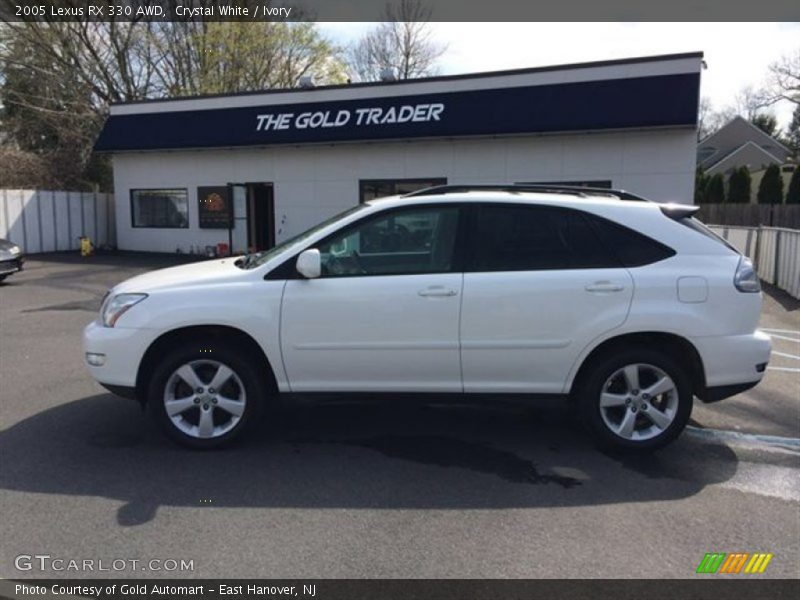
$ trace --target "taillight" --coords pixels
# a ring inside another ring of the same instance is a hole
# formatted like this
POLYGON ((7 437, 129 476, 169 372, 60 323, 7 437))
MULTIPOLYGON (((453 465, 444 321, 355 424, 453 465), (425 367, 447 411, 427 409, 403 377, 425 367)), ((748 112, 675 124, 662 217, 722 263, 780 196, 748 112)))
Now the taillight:
POLYGON ((734 285, 738 291, 748 293, 755 293, 760 292, 761 288, 759 279, 755 270, 750 260, 746 257, 742 256, 739 261, 734 279, 734 285))

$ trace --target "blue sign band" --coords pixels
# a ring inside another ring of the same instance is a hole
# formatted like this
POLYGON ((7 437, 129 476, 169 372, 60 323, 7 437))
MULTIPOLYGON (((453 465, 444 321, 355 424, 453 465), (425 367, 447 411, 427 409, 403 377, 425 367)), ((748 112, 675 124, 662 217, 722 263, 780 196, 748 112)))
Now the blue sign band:
POLYGON ((109 117, 95 146, 97 151, 121 151, 256 146, 347 141, 544 133, 696 125, 700 83, 700 73, 684 74, 431 94, 247 107, 118 115, 109 117))

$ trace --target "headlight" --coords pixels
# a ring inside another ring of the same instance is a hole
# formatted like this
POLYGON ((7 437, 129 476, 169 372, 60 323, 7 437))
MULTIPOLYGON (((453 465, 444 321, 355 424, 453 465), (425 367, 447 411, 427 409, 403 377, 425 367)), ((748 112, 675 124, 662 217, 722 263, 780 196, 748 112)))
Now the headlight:
POLYGON ((15 245, 12 245, 8 250, 10 254, 15 256, 20 254, 21 250, 19 246, 15 245))
POLYGON ((129 309, 146 298, 148 294, 140 294, 119 294, 112 297, 105 302, 101 310, 101 315, 103 323, 105 327, 113 327, 119 318, 129 309))

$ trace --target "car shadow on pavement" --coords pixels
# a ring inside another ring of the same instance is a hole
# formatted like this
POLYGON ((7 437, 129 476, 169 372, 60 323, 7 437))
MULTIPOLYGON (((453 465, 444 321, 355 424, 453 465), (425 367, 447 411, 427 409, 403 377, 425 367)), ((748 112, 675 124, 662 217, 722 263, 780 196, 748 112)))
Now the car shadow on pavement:
POLYGON ((184 450, 163 438, 135 403, 105 393, 61 405, 25 419, 0 432, 1 489, 48 494, 105 497, 125 502, 116 515, 120 526, 134 526, 153 520, 160 506, 205 507, 392 509, 484 509, 598 505, 678 499, 694 495, 708 485, 725 481, 735 474, 738 459, 731 449, 685 436, 657 453, 641 456, 600 453, 566 411, 477 406, 332 404, 289 409, 264 420, 243 442, 224 450, 205 452, 184 450))
POLYGON ((785 291, 774 285, 762 281, 761 283, 764 294, 768 296, 776 302, 786 311, 791 312, 800 310, 800 299, 794 298, 785 291))

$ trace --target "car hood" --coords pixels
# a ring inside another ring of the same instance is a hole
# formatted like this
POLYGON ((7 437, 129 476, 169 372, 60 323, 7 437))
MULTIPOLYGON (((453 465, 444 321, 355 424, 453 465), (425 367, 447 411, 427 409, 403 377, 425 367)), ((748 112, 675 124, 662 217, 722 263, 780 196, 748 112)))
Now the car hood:
POLYGON ((212 284, 239 281, 247 278, 253 272, 238 268, 234 263, 240 256, 222 259, 216 259, 157 270, 133 277, 119 284, 113 289, 114 293, 145 293, 161 289, 195 287, 200 287, 212 284))

